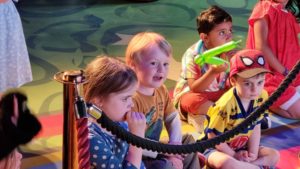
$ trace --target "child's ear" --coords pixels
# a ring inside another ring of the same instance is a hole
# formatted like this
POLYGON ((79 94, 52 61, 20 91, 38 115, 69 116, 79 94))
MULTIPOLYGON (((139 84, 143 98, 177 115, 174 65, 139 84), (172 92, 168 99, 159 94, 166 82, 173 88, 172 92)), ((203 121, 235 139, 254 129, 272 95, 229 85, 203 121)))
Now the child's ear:
POLYGON ((207 34, 203 33, 199 33, 201 34, 199 35, 201 40, 205 41, 205 43, 208 39, 208 38, 207 34))
POLYGON ((235 86, 236 80, 236 78, 234 77, 230 77, 229 79, 231 86, 235 86))
POLYGON ((98 97, 100 98, 96 98, 92 99, 92 103, 96 105, 97 107, 101 108, 103 104, 103 100, 102 97, 98 97))
POLYGON ((134 62, 131 62, 128 66, 135 71, 136 71, 136 66, 134 62))

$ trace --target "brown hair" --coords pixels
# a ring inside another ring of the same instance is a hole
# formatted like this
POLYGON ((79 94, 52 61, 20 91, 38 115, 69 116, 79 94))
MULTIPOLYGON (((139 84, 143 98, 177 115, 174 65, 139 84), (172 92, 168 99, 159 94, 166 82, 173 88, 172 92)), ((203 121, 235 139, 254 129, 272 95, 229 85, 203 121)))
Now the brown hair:
POLYGON ((128 66, 116 59, 107 57, 108 56, 104 56, 96 58, 88 64, 85 70, 87 81, 84 85, 84 96, 86 101, 89 102, 94 98, 105 97, 112 93, 116 93, 124 90, 131 86, 132 84, 137 83, 137 77, 134 71, 128 66))
POLYGON ((139 63, 142 59, 142 55, 146 52, 151 48, 156 45, 168 56, 171 56, 172 54, 172 48, 171 46, 165 38, 161 35, 157 33, 151 32, 143 32, 136 34, 130 41, 126 50, 126 64, 131 65, 135 63, 139 63))
POLYGON ((226 11, 221 8, 217 6, 211 6, 211 7, 205 10, 200 13, 196 20, 197 24, 197 29, 199 34, 202 33, 208 34, 211 30, 212 31, 215 26, 224 22, 232 22, 232 18, 226 11))

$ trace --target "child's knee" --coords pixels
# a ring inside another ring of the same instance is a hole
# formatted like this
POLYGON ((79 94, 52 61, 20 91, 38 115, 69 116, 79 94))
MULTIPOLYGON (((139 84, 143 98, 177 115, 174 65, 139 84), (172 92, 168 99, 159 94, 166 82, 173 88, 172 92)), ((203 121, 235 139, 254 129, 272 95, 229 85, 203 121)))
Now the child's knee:
POLYGON ((295 103, 291 105, 287 111, 288 111, 291 118, 294 119, 300 119, 300 99, 298 99, 295 103))
POLYGON ((208 165, 213 168, 223 168, 228 169, 226 168, 234 169, 236 168, 238 161, 236 159, 228 157, 221 157, 223 158, 219 158, 218 160, 213 159, 209 159, 208 161, 208 165))
POLYGON ((279 151, 275 150, 276 149, 271 149, 270 154, 271 158, 270 159, 271 166, 275 166, 279 160, 280 159, 280 155, 279 151))

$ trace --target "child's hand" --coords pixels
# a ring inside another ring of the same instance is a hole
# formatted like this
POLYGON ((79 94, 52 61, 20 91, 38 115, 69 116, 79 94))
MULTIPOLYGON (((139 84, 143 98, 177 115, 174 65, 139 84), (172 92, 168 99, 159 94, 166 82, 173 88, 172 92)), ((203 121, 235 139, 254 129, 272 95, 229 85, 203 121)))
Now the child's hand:
POLYGON ((226 71, 228 67, 228 64, 226 63, 219 65, 211 65, 209 69, 211 69, 211 73, 212 72, 216 74, 218 74, 226 71))
POLYGON ((231 50, 227 52, 225 52, 221 54, 221 58, 229 61, 233 55, 237 53, 239 51, 235 49, 234 49, 232 50, 231 50))
POLYGON ((253 154, 254 153, 249 153, 249 162, 255 161, 257 159, 257 155, 253 154))
POLYGON ((146 119, 144 115, 144 114, 137 112, 130 112, 126 114, 126 120, 128 123, 129 131, 134 134, 140 137, 144 137, 145 133, 146 123, 146 119))
POLYGON ((239 150, 241 151, 236 152, 234 156, 234 158, 238 159, 237 160, 246 162, 250 162, 250 160, 249 156, 248 151, 244 150, 239 150))
MULTIPOLYGON (((165 154, 167 157, 167 159, 171 162, 172 162, 173 165, 175 169, 183 169, 183 163, 184 157, 181 155, 165 154)), ((169 144, 180 145, 181 145, 181 142, 174 142, 170 141, 169 144)))
POLYGON ((177 169, 183 169, 183 157, 182 157, 178 155, 171 155, 166 158, 172 163, 174 168, 177 169))

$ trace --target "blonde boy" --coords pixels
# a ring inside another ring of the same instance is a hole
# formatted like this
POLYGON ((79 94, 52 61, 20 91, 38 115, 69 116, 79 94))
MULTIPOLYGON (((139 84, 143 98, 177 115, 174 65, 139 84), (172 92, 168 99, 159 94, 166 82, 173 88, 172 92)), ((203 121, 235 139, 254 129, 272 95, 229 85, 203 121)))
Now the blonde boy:
MULTIPOLYGON (((178 113, 173 105, 167 89, 164 85, 169 69, 169 65, 172 54, 172 50, 170 45, 163 36, 152 32, 142 32, 135 35, 128 45, 126 52, 126 63, 136 72, 138 79, 138 88, 137 93, 133 96, 134 106, 133 111, 142 112, 145 114, 147 122, 147 128, 145 136, 146 137, 153 140, 159 141, 163 127, 163 123, 165 125, 169 135, 169 144, 179 144, 192 142, 193 140, 192 136, 182 138, 181 129, 181 124, 178 113)), ((143 160, 145 164, 146 168, 180 169, 185 168, 200 168, 198 158, 196 154, 192 154, 188 155, 184 158, 178 155, 171 155, 151 154, 151 157, 144 155, 143 160)))

